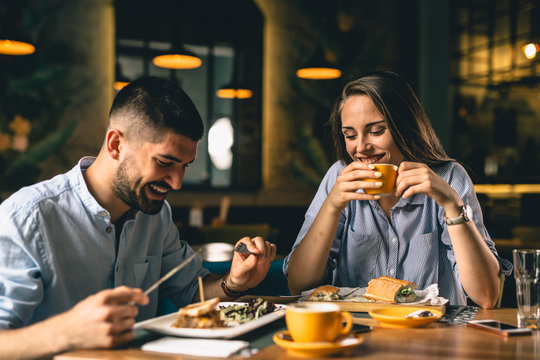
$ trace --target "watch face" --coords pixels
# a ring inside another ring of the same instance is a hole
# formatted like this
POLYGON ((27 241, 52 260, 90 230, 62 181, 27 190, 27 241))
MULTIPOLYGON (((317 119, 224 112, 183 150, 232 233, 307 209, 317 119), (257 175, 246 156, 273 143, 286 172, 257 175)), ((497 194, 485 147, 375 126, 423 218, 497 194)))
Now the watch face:
POLYGON ((463 213, 466 220, 471 220, 472 218, 472 208, 468 205, 464 205, 463 208, 463 213))

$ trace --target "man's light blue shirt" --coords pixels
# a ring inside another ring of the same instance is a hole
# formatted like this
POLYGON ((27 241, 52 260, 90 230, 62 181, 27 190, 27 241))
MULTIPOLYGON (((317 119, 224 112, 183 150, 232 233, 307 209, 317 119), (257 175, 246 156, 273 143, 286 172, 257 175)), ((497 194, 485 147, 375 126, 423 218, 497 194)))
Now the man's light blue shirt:
MULTIPOLYGON (((116 230, 108 212, 98 204, 88 190, 82 172, 91 165, 95 158, 86 156, 70 171, 51 179, 20 190, 0 204, 0 328, 16 328, 28 325, 68 310, 88 296, 104 289, 123 285, 145 289, 194 252, 185 242, 180 240, 177 228, 172 220, 170 205, 166 201, 159 214, 151 215, 138 211, 125 221, 119 239, 117 252, 115 248, 116 230)), ((178 273, 149 295, 151 304, 139 308, 138 321, 156 316, 158 298, 169 296, 178 307, 190 303, 198 287, 198 276, 206 276, 209 272, 201 266, 203 260, 199 255, 178 273)))
MULTIPOLYGON (((466 305, 466 296, 459 278, 453 248, 443 216, 444 210, 432 199, 423 194, 416 194, 407 199, 401 198, 391 210, 391 222, 376 201, 351 201, 341 213, 336 234, 326 266, 325 276, 321 283, 344 287, 366 287, 370 280, 384 275, 415 282, 419 289, 423 289, 432 284, 438 284, 440 295, 450 300, 451 304, 466 305)), ((448 183, 459 195, 464 202, 473 208, 474 222, 487 245, 499 261, 501 272, 507 276, 511 273, 512 265, 509 261, 498 257, 495 247, 483 223, 482 212, 470 178, 462 166, 454 162, 449 162, 435 169, 436 173, 448 183)), ((310 228, 322 205, 345 165, 339 161, 332 165, 326 174, 305 216, 305 220, 294 244, 291 253, 302 240, 310 228)), ((287 277, 290 254, 285 258, 283 270, 287 277)))

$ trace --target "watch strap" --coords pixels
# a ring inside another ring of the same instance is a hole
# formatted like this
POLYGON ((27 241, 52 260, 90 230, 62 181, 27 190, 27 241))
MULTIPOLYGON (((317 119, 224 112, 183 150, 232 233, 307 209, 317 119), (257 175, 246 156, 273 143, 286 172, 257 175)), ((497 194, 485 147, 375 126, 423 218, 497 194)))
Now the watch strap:
POLYGON ((445 223, 448 225, 455 225, 467 222, 471 219, 467 217, 466 212, 468 209, 468 205, 463 205, 459 207, 460 215, 456 217, 452 218, 448 218, 445 212, 443 216, 445 223))

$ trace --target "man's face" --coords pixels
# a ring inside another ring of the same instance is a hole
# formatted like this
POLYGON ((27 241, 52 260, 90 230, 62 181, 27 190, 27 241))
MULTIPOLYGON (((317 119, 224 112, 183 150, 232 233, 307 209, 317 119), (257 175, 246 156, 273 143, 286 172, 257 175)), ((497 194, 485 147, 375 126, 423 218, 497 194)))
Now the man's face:
POLYGON ((194 161, 198 142, 193 140, 186 136, 168 132, 160 142, 156 143, 146 142, 135 148, 126 147, 124 155, 120 161, 113 184, 113 193, 121 200, 131 207, 148 214, 157 214, 161 209, 166 196, 169 190, 180 190, 186 168, 194 161))

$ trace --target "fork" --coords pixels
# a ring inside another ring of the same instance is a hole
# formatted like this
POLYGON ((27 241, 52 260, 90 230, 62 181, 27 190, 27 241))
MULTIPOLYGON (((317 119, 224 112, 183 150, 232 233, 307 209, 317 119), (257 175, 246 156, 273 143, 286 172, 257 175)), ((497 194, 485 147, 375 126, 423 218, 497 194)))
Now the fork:
POLYGON ((249 251, 245 243, 241 242, 235 247, 234 251, 235 251, 241 254, 249 254, 257 256, 258 255, 254 253, 250 251, 249 251))

